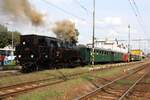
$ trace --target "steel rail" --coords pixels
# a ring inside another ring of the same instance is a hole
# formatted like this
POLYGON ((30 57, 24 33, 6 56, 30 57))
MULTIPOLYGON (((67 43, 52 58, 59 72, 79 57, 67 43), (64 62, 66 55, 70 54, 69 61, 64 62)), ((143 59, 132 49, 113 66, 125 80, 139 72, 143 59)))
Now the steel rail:
MULTIPOLYGON (((48 78, 38 80, 26 82, 18 83, 13 85, 9 85, 0 87, 0 90, 7 88, 18 86, 24 85, 27 84, 31 84, 44 81, 52 80, 59 79, 67 77, 70 77, 84 74, 89 73, 93 73, 100 70, 104 70, 103 69, 100 69, 92 71, 87 71, 78 73, 70 74, 65 74, 62 76, 60 76, 48 78), (64 76, 65 77, 63 77, 63 76, 64 76)), ((137 66, 132 69, 130 70, 132 70, 143 65, 143 63, 139 63, 142 65, 137 66)), ((136 63, 132 63, 131 65, 134 65, 136 63)), ((113 66, 112 68, 114 68, 113 66)), ((107 69, 106 67, 105 69, 107 69)), ((129 65, 130 65, 130 64, 129 64, 129 65)))
MULTIPOLYGON (((65 80, 58 80, 58 81, 51 83, 44 84, 36 87, 33 87, 21 90, 8 93, 7 93, 0 95, 0 100, 5 98, 19 94, 29 91, 35 89, 48 86, 60 83, 65 82, 65 80)), ((69 79, 68 78, 68 80, 69 80, 69 79)))
MULTIPOLYGON (((68 80, 74 79, 74 76, 77 76, 88 73, 90 72, 88 71, 85 72, 72 74, 70 76, 69 74, 64 76, 66 77, 64 79, 61 75, 61 78, 60 76, 56 78, 50 78, 42 80, 35 81, 22 83, 20 84, 13 85, 4 87, 1 87, 0 90, 4 89, 5 90, 14 89, 23 87, 27 85, 27 86, 40 84, 40 82, 43 83, 41 82, 45 82, 49 80, 53 80, 55 82, 44 84, 37 86, 29 88, 25 88, 25 89, 12 92, 3 94, 0 95, 0 99, 8 97, 22 93, 26 92, 30 90, 33 90, 34 89, 43 87, 56 84, 64 82, 68 80), (57 80, 58 79, 60 80, 57 80)), ((144 66, 142 65, 138 67, 144 66)))
MULTIPOLYGON (((142 67, 142 68, 139 69, 133 72, 129 73, 128 75, 124 75, 125 76, 120 77, 96 89, 94 91, 92 91, 80 97, 76 98, 75 100, 84 100, 96 94, 97 92, 99 92, 100 90, 103 89, 103 88, 108 86, 116 82, 119 80, 123 79, 130 76, 144 69, 145 67, 147 67, 148 64, 142 65, 142 66, 139 66, 142 67), (142 67, 143 66, 143 67, 142 67)), ((138 68, 139 68, 139 67, 138 68)))
POLYGON ((124 91, 126 92, 117 100, 123 100, 123 97, 124 99, 126 95, 139 83, 149 72, 148 70, 147 72, 138 79, 131 87, 126 90, 128 91, 124 91))
MULTIPOLYGON (((48 83, 43 83, 45 82, 41 83, 43 82, 39 83, 41 82, 37 83, 26 84, 22 85, 22 87, 25 89, 14 91, 15 92, 5 93, 0 95, 0 99, 1 99, 15 95, 26 92, 27 91, 39 88, 48 86, 58 84, 72 79, 76 79, 74 78, 78 76, 79 75, 73 75, 75 76, 66 77, 66 79, 62 78, 58 80, 54 80, 54 82, 48 83), (26 86, 31 86, 30 88, 24 88, 26 86), (38 86, 33 86, 31 85, 36 85, 38 86)), ((14 87, 11 87, 4 90, 12 89, 20 88, 22 88, 18 86, 14 87)))
POLYGON ((63 79, 64 77, 68 78, 69 77, 76 76, 88 73, 90 72, 88 71, 79 73, 64 75, 65 76, 60 76, 49 78, 43 79, 32 81, 20 83, 12 85, 11 85, 0 87, 0 90, 7 88, 15 87, 16 86, 20 86, 28 84, 39 83, 37 82, 42 82, 50 80, 54 81, 52 80, 63 79))

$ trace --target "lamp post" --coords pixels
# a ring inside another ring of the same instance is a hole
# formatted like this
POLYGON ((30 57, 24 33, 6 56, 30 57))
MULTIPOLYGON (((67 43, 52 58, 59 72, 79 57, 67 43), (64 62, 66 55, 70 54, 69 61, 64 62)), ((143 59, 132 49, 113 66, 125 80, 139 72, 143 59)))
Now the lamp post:
POLYGON ((94 44, 95 40, 95 0, 93 0, 93 30, 92 43, 92 67, 94 67, 94 57, 95 59, 94 55, 95 47, 95 42, 94 44))

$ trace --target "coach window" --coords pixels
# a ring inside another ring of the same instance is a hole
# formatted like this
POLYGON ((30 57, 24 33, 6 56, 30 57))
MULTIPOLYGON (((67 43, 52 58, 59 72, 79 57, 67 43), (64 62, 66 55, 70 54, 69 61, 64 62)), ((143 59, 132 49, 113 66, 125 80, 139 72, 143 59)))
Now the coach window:
POLYGON ((54 41, 50 41, 50 47, 53 48, 55 47, 55 45, 54 41))
POLYGON ((55 41, 53 41, 53 44, 56 49, 58 46, 57 42, 55 41))
POLYGON ((97 51, 97 56, 99 53, 99 51, 97 51))
POLYGON ((61 46, 59 42, 57 42, 58 47, 60 48, 61 46))
POLYGON ((54 44, 50 42, 50 47, 53 48, 54 48, 54 44))

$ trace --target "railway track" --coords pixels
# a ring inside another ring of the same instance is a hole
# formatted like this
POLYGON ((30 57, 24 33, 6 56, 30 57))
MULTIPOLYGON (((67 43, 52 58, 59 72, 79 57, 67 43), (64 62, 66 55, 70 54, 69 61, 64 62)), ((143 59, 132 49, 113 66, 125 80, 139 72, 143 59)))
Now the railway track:
POLYGON ((127 75, 122 76, 114 80, 99 87, 93 91, 90 92, 80 97, 76 98, 76 100, 121 100, 125 99, 125 98, 133 89, 149 72, 149 68, 146 66, 149 66, 150 64, 146 64, 143 66, 139 67, 134 71, 132 71, 127 75), (123 82, 128 81, 129 81, 129 84, 121 84, 119 83, 125 81, 123 82))
MULTIPOLYGON (((13 96, 26 92, 31 91, 31 90, 39 88, 48 86, 64 82, 69 80, 74 79, 82 75, 82 74, 91 73, 95 73, 95 71, 86 71, 88 72, 84 72, 72 74, 64 75, 62 73, 62 75, 58 77, 50 78, 39 80, 28 82, 18 84, 2 87, 0 87, 0 99, 1 99, 13 96)), ((138 66, 134 67, 136 68, 142 66, 140 65, 138 66)))
POLYGON ((8 77, 12 76, 10 77, 15 76, 24 75, 21 73, 17 70, 18 71, 10 72, 12 71, 8 72, 10 71, 7 72, 3 71, 5 72, 0 72, 0 78, 7 77, 8 77))
MULTIPOLYGON (((144 63, 140 61, 141 62, 121 63, 121 64, 111 64, 108 66, 107 64, 106 66, 104 65, 100 67, 97 67, 95 69, 93 69, 93 71, 96 71, 96 70, 109 69, 113 66, 114 69, 114 66, 119 67, 119 66, 125 66, 125 65, 134 65, 138 63, 139 64, 144 63), (105 66, 105 67, 104 67, 105 66), (106 66, 107 66, 107 67, 106 66)), ((8 71, 0 71, 0 78, 3 78, 3 77, 13 77, 13 76, 25 75, 18 70, 10 71, 8 70, 8 71)))
POLYGON ((129 100, 150 100, 150 82, 147 81, 150 79, 150 74, 149 72, 146 76, 146 77, 143 78, 134 88, 131 93, 130 93, 125 97, 129 100))
POLYGON ((65 75, 55 78, 50 78, 34 81, 28 82, 12 85, 8 86, 0 87, 0 99, 2 99, 16 95, 22 93, 35 89, 43 87, 52 85, 64 82, 69 80, 74 79, 80 76, 80 75, 88 73, 89 72, 85 72, 83 73, 78 73, 70 75, 65 75))

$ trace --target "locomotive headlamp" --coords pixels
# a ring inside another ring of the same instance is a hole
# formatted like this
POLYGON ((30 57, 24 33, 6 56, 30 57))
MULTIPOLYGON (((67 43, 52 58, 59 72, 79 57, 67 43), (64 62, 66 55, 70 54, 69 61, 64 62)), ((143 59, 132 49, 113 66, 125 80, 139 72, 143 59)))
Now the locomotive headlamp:
POLYGON ((24 45, 27 43, 24 41, 23 44, 24 45))
POLYGON ((34 58, 34 55, 32 54, 29 56, 32 58, 34 58))
POLYGON ((45 58, 48 58, 48 55, 45 55, 45 58))
POLYGON ((19 58, 21 58, 21 55, 18 55, 19 58))

